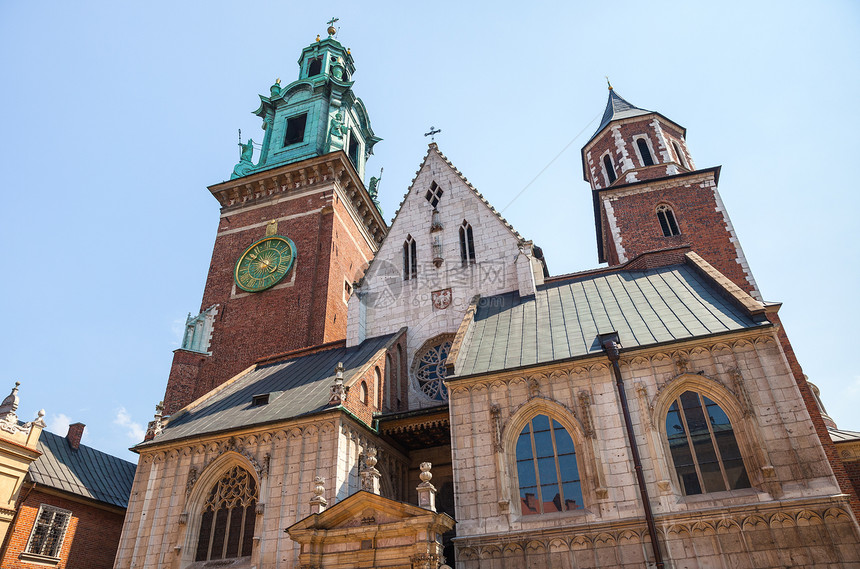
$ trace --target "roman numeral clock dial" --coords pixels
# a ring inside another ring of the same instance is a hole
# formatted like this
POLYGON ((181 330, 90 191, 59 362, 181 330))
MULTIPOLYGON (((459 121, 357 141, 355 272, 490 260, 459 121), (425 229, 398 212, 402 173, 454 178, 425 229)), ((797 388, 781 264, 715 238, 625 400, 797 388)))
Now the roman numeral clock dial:
POLYGON ((237 286, 241 289, 248 292, 260 292, 277 284, 290 271, 296 256, 296 247, 292 240, 283 236, 273 235, 260 240, 254 243, 245 250, 238 260, 234 272, 234 278, 237 286))

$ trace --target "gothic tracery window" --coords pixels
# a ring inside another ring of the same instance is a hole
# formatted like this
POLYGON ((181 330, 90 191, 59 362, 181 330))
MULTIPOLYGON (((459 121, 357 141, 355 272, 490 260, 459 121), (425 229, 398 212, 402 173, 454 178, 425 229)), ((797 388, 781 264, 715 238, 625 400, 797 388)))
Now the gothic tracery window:
POLYGON ((204 561, 237 558, 251 555, 255 523, 255 515, 257 491, 255 478, 241 466, 234 466, 214 485, 204 504, 196 552, 195 561, 204 561))
POLYGON ((532 418, 523 428, 518 437, 516 444, 516 461, 519 489, 520 511, 523 515, 532 515, 581 509, 583 505, 582 493, 576 458, 575 448, 571 436, 559 422, 541 413, 532 418))
POLYGON ((425 195, 425 198, 430 204, 433 208, 436 208, 444 192, 441 187, 439 187, 437 183, 433 181, 425 195))
POLYGON ((719 405, 704 395, 691 391, 685 391, 671 404, 666 419, 666 432, 673 463, 684 494, 690 495, 746 488, 751 486, 729 418, 719 405))
POLYGON ((448 401, 448 393, 443 381, 446 376, 445 364, 452 344, 451 338, 447 338, 424 348, 416 357, 415 374, 420 390, 431 399, 442 401, 448 401))
POLYGON ((668 237, 680 235, 680 231, 673 211, 667 204, 662 204, 656 207, 656 212, 661 229, 664 237, 668 237))

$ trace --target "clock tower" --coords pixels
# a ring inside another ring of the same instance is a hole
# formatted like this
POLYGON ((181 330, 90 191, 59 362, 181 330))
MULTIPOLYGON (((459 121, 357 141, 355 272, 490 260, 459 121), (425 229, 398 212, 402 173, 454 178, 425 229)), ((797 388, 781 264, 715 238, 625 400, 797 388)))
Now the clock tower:
POLYGON ((352 54, 334 38, 335 29, 329 26, 327 39, 318 38, 301 52, 298 79, 283 87, 277 80, 254 113, 262 119, 263 138, 255 163, 253 140, 240 145, 240 159, 229 180, 208 187, 221 209, 211 261, 199 314, 189 315, 181 348, 175 351, 164 400, 164 412, 170 415, 264 357, 345 339, 347 304, 353 285, 374 255, 387 230, 379 208, 363 183, 365 164, 379 138, 374 135, 364 104, 352 91, 355 70, 352 54))

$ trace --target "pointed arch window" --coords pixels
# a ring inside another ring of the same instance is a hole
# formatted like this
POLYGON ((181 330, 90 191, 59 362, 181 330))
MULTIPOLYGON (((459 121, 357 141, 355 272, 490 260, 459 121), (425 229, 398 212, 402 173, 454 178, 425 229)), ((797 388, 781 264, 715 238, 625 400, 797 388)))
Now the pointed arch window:
POLYGON ((239 466, 235 466, 216 482, 204 504, 196 552, 195 561, 208 561, 251 556, 256 516, 257 487, 254 477, 246 470, 239 466))
POLYGON ((566 429, 558 421, 540 413, 532 418, 523 428, 518 437, 516 444, 516 460, 519 489, 520 510, 523 515, 531 515, 574 510, 583 508, 582 492, 576 459, 576 453, 572 438, 566 429))
POLYGON ((685 391, 671 404, 666 419, 667 438, 676 473, 684 494, 689 495, 749 488, 750 483, 733 430, 730 420, 721 407, 709 398, 694 391, 685 391))
POLYGON ((360 385, 360 402, 366 405, 368 404, 368 387, 366 382, 362 381, 360 385))
POLYGON ((417 278, 417 249, 415 240, 409 234, 403 246, 403 267, 404 280, 408 280, 417 278))
POLYGON ((648 144, 644 136, 636 139, 637 148, 638 148, 642 163, 643 167, 651 166, 655 164, 648 144))
POLYGON ((459 229, 461 260, 463 266, 467 266, 471 264, 475 264, 475 251, 472 227, 465 219, 459 229))
POLYGON ((605 154, 603 157, 603 161, 604 169, 606 177, 608 184, 614 183, 617 178, 612 160, 609 154, 605 154))
POLYGON ((672 140, 672 144, 678 158, 680 165, 685 168, 689 168, 682 152, 677 142, 673 141, 672 140))
POLYGON ((661 228, 664 237, 668 237, 680 235, 680 231, 678 226, 672 208, 666 204, 661 204, 656 207, 656 212, 661 228))

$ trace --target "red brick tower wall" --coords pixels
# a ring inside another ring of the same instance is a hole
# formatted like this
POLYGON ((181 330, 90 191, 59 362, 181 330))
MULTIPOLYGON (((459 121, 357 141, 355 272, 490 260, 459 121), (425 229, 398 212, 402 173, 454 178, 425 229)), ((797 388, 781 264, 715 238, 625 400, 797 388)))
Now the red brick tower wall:
POLYGON ((165 414, 170 414, 211 390, 264 357, 345 338, 347 309, 345 298, 345 282, 352 283, 374 254, 367 236, 357 225, 333 182, 295 191, 293 199, 285 199, 283 194, 264 201, 222 210, 202 302, 201 310, 218 305, 207 355, 180 349, 175 352, 164 400, 165 414), (266 224, 272 220, 279 220, 276 233, 294 240, 297 252, 293 268, 276 286, 258 293, 247 293, 234 285, 235 263, 248 246, 266 236, 266 224))

